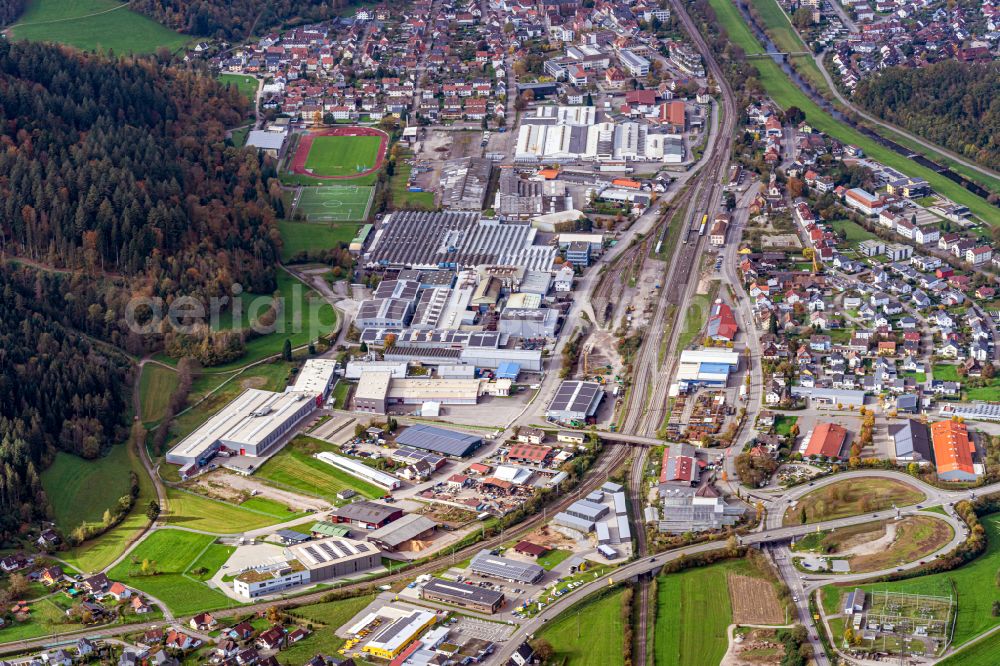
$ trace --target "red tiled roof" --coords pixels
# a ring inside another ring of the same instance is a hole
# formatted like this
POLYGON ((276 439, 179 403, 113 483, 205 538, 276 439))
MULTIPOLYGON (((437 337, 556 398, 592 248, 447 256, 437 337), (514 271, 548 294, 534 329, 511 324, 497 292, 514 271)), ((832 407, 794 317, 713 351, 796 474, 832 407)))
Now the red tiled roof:
POLYGON ((847 436, 846 430, 840 425, 829 423, 820 423, 814 429, 804 455, 818 455, 828 457, 839 457, 847 436))

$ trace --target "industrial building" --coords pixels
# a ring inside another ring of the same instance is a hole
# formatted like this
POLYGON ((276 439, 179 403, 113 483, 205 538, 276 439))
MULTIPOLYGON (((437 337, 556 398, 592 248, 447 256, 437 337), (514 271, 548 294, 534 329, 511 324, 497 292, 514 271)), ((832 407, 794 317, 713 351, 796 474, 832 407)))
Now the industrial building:
POLYGON ((335 373, 337 366, 337 361, 333 359, 318 358, 306 360, 303 366, 299 371, 293 384, 285 391, 320 395, 325 400, 329 397, 330 391, 335 381, 335 373))
POLYGON ((531 309, 506 307, 501 314, 498 329, 501 334, 524 338, 543 338, 552 339, 556 337, 559 319, 559 311, 549 308, 539 308, 531 309))
POLYGON ((682 392, 698 386, 721 388, 726 386, 729 374, 739 365, 739 354, 733 351, 717 349, 702 349, 698 350, 685 350, 681 352, 679 369, 677 374, 678 386, 682 392))
POLYGON ((459 458, 467 456, 484 444, 482 437, 434 426, 422 424, 408 426, 396 439, 397 445, 434 452, 447 456, 459 458))
POLYGON ((441 168, 440 184, 442 195, 442 206, 452 210, 462 210, 479 211, 484 208, 484 203, 493 167, 493 161, 477 157, 468 157, 447 161, 441 168))
POLYGON ((385 415, 389 406, 396 404, 422 404, 428 402, 433 402, 443 405, 475 405, 484 390, 484 381, 477 379, 451 379, 423 377, 393 378, 390 373, 379 371, 363 372, 354 396, 355 410, 385 415))
POLYGON ((601 519, 610 512, 609 508, 602 504, 584 499, 585 500, 579 500, 570 505, 565 511, 566 514, 584 520, 595 522, 601 519))
POLYGON ((511 219, 525 219, 552 214, 561 214, 570 211, 577 212, 570 221, 577 219, 580 214, 573 208, 573 199, 567 192, 566 183, 558 180, 549 180, 534 178, 522 178, 514 168, 502 167, 495 202, 495 208, 498 214, 511 219))
POLYGON ((697 485, 700 478, 701 467, 696 459, 694 447, 690 444, 672 443, 665 448, 660 471, 659 484, 665 484, 687 486, 697 485))
POLYGON ((553 517, 552 524, 559 525, 585 533, 593 532, 595 528, 594 521, 573 516, 565 512, 560 512, 553 517))
POLYGON ((907 464, 913 462, 920 464, 930 464, 933 458, 930 433, 928 425, 908 418, 902 425, 890 426, 890 436, 894 443, 895 457, 897 464, 907 464))
POLYGON ((402 509, 384 504, 363 500, 344 505, 336 509, 331 516, 333 522, 350 524, 366 530, 375 530, 384 526, 395 520, 400 519, 403 515, 402 509))
POLYGON ((842 426, 832 423, 817 423, 807 441, 803 455, 808 456, 819 456, 829 458, 839 458, 847 440, 847 431, 842 426))
POLYGON ((414 552, 422 550, 428 546, 427 538, 433 533, 437 526, 435 522, 426 516, 415 514, 407 514, 400 518, 365 535, 367 540, 383 550, 393 552, 397 551, 414 552))
POLYGON ((791 394, 796 397, 808 397, 812 407, 819 409, 826 408, 830 409, 859 408, 865 404, 865 391, 859 390, 820 388, 797 386, 792 386, 790 390, 791 394))
POLYGON ((234 591, 243 598, 250 599, 273 594, 295 587, 355 575, 381 566, 381 553, 372 545, 342 537, 330 537, 289 546, 284 552, 285 557, 273 562, 266 562, 240 573, 233 581, 234 591))
POLYGON ((376 232, 364 259, 369 267, 397 267, 423 269, 457 269, 488 265, 522 266, 527 270, 550 270, 556 253, 556 248, 544 245, 534 245, 537 230, 525 223, 510 223, 495 219, 483 219, 478 212, 440 212, 398 211, 386 217, 376 232))
POLYGON ((601 401, 605 395, 600 383, 574 380, 563 380, 546 412, 546 417, 550 420, 565 422, 583 422, 594 418, 601 401))
POLYGON ((393 490, 399 488, 401 483, 396 477, 366 465, 356 460, 324 451, 316 454, 316 458, 332 466, 353 476, 388 490, 393 490))
POLYGON ((431 579, 421 587, 421 597, 427 600, 447 603, 477 611, 490 614, 496 613, 504 604, 505 597, 504 593, 495 590, 441 580, 436 578, 431 579))
POLYGON ((361 302, 355 324, 360 328, 403 328, 408 325, 413 315, 415 307, 414 301, 394 298, 374 298, 361 302))
POLYGON ((663 533, 679 534, 721 529, 735 525, 744 514, 745 508, 738 503, 730 504, 723 500, 711 486, 707 485, 698 489, 673 486, 660 488, 663 508, 663 519, 658 522, 658 530, 663 533))
POLYGON ((495 578, 515 583, 534 584, 544 576, 544 569, 539 565, 532 563, 527 563, 494 555, 488 550, 482 550, 473 557, 468 568, 473 572, 481 576, 495 578))
POLYGON ((382 621, 361 650, 386 660, 392 660, 405 650, 425 630, 436 622, 436 614, 428 610, 409 609, 393 606, 384 606, 378 610, 369 614, 347 631, 354 636, 378 619, 382 621))
POLYGON ((167 462, 184 466, 203 466, 223 447, 241 456, 262 456, 270 453, 272 448, 304 418, 316 408, 316 394, 293 392, 278 393, 254 389, 247 389, 193 432, 183 439, 166 454, 167 462))
POLYGON ((289 546, 287 550, 289 555, 303 564, 310 572, 311 582, 318 582, 355 575, 381 566, 381 555, 378 549, 370 544, 341 537, 332 537, 324 539, 311 541, 296 545, 289 546))
POLYGON ((980 473, 979 466, 974 463, 976 452, 975 442, 971 437, 965 424, 954 421, 949 420, 933 423, 930 427, 938 479, 945 481, 975 481, 980 473))

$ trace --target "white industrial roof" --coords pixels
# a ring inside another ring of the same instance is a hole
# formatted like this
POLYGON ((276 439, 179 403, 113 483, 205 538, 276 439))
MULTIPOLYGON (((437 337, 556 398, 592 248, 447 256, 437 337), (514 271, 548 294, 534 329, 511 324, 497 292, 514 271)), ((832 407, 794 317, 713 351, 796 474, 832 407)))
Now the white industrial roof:
POLYGON ((361 374, 355 394, 355 399, 385 399, 388 393, 392 376, 392 372, 379 368, 374 368, 370 369, 365 369, 361 374))
POLYGON ((324 393, 332 381, 337 363, 335 359, 308 359, 299 372, 293 385, 286 390, 291 391, 305 392, 317 395, 324 393))
POLYGON ((720 349, 704 349, 700 350, 686 350, 682 351, 680 361, 682 363, 721 363, 735 366, 739 364, 739 353, 720 349))
POLYGON ((255 389, 248 389, 172 448, 171 454, 188 458, 197 458, 217 442, 233 447, 254 446, 282 424, 289 414, 295 411, 304 399, 311 398, 308 394, 295 392, 277 393, 255 389))

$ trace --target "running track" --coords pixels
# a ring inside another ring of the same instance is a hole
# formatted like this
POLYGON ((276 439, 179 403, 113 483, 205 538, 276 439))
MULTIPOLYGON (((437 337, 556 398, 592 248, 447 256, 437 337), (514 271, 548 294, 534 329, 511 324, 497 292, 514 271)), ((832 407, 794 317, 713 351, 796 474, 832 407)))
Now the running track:
POLYGON ((384 163, 388 140, 388 136, 385 132, 372 128, 352 126, 319 130, 301 135, 291 166, 291 171, 296 174, 324 180, 349 180, 361 177, 378 171, 384 163), (364 171, 352 174, 338 176, 313 174, 304 167, 314 140, 317 136, 376 136, 380 138, 380 142, 375 165, 371 168, 364 171))

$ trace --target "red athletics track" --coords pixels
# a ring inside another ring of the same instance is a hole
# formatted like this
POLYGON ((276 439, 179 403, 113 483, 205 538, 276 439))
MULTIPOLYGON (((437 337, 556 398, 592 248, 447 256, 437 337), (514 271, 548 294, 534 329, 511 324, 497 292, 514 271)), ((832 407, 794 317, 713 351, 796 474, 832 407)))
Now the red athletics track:
POLYGON ((319 130, 301 135, 291 166, 291 171, 296 174, 318 179, 339 180, 350 180, 376 172, 384 163, 388 140, 388 136, 384 131, 366 127, 351 126, 319 130), (320 175, 309 172, 305 167, 308 155, 313 143, 314 138, 320 136, 376 136, 380 138, 378 153, 375 165, 367 170, 353 174, 340 176, 320 175))

